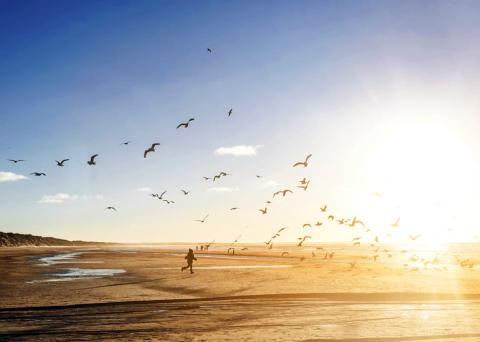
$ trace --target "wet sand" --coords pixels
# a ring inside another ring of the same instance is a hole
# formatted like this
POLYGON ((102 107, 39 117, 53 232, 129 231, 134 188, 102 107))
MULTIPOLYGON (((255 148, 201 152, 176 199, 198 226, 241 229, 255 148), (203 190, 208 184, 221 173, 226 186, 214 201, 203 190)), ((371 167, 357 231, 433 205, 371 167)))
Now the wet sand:
POLYGON ((245 340, 258 341, 284 340, 293 341, 313 340, 322 341, 480 341, 480 286, 478 269, 463 269, 450 264, 446 269, 407 270, 392 260, 377 263, 357 257, 354 269, 349 264, 354 256, 340 253, 331 261, 320 257, 299 259, 310 255, 310 250, 282 257, 279 252, 252 247, 233 258, 226 256, 222 247, 205 255, 197 252, 196 272, 192 275, 181 271, 184 249, 130 246, 122 248, 116 246, 97 248, 13 248, 0 250, 0 340, 114 340, 231 341, 245 340), (60 258, 53 263, 46 263, 44 257, 80 253, 71 258, 60 258), (105 270, 117 270, 111 274, 105 270))

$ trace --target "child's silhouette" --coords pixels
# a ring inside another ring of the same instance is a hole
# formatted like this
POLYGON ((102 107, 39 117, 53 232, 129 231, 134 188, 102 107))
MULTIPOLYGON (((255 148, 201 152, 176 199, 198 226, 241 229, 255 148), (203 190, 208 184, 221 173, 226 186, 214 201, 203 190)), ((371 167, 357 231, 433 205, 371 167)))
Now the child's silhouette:
POLYGON ((190 268, 190 273, 192 274, 194 273, 192 268, 193 266, 193 260, 197 260, 192 249, 189 249, 188 253, 185 258, 187 261, 187 266, 182 267, 181 270, 182 272, 187 269, 190 268))

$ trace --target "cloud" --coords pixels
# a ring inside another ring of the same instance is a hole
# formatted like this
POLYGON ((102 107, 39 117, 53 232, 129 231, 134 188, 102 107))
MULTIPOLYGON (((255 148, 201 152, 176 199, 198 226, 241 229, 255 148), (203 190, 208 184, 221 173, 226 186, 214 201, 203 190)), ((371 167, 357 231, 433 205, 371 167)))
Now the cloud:
POLYGON ((56 193, 58 194, 50 195, 43 195, 41 199, 37 202, 39 203, 60 204, 64 203, 68 201, 72 201, 78 199, 78 195, 72 195, 65 193, 56 193))
POLYGON ((239 191, 239 188, 237 187, 233 188, 227 187, 213 187, 208 189, 209 191, 220 192, 228 192, 239 191))
POLYGON ((152 192, 152 189, 148 187, 139 187, 141 188, 137 188, 136 191, 143 192, 152 192))
POLYGON ((264 188, 271 187, 279 185, 277 182, 273 180, 268 180, 270 181, 265 182, 263 185, 264 188))
POLYGON ((249 145, 235 145, 237 146, 227 147, 220 147, 215 150, 215 154, 218 155, 223 156, 227 155, 236 156, 254 156, 257 154, 257 150, 262 146, 260 145, 255 145, 257 146, 249 145))
POLYGON ((28 179, 28 177, 10 172, 2 172, 4 171, 0 172, 0 182, 12 182, 20 180, 28 179))

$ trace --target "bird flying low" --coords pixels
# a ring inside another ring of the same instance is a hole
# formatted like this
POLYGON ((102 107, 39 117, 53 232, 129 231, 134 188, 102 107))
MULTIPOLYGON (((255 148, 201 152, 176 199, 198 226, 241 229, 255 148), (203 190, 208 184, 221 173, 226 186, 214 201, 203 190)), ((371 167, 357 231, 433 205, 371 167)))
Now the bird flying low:
POLYGON ((98 157, 98 154, 93 155, 91 156, 89 161, 87 161, 87 164, 92 166, 95 165, 96 165, 96 163, 95 158, 98 157))
POLYGON ((20 162, 24 162, 25 160, 20 159, 16 160, 17 159, 6 159, 9 161, 15 163, 15 164, 20 162))
POLYGON ((46 176, 46 174, 42 172, 31 172, 33 173, 29 174, 37 177, 42 176, 46 176))
POLYGON ((153 143, 151 146, 144 151, 144 158, 146 158, 148 153, 152 152, 156 152, 155 151, 156 146, 160 146, 160 143, 153 143))
POLYGON ((349 226, 351 227, 355 227, 358 224, 364 227, 365 229, 365 225, 362 221, 358 220, 356 216, 355 216, 351 222, 349 226))
POLYGON ((312 154, 308 154, 303 162, 297 162, 293 164, 293 167, 301 166, 306 167, 308 167, 308 160, 311 158, 312 154))
POLYGON ((176 128, 177 129, 181 127, 188 128, 190 123, 191 122, 195 120, 194 118, 190 118, 187 122, 180 123, 176 128))
POLYGON ((311 239, 311 236, 307 236, 306 234, 306 236, 298 238, 299 242, 297 245, 297 247, 301 247, 303 243, 304 243, 306 239, 311 239))
POLYGON ((64 159, 60 161, 56 160, 55 161, 57 164, 57 166, 62 167, 63 167, 65 162, 71 160, 69 159, 64 159))
POLYGON ((207 214, 203 219, 199 220, 194 220, 194 221, 202 223, 204 223, 207 218, 208 218, 209 214, 207 214))

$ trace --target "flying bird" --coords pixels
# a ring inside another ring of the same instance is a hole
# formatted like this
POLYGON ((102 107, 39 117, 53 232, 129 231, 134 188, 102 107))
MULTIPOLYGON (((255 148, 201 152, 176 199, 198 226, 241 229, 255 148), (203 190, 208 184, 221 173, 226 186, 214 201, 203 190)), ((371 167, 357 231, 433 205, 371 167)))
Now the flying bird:
POLYGON ((207 181, 211 179, 210 177, 203 177, 205 181, 207 181))
POLYGON ((262 178, 264 176, 260 175, 256 175, 256 178, 262 178))
POLYGON ((144 151, 144 158, 146 158, 148 153, 153 152, 155 152, 155 148, 156 146, 160 146, 160 143, 153 143, 149 148, 144 151))
POLYGON ((311 158, 312 154, 308 154, 310 155, 307 155, 304 162, 295 162, 297 163, 293 164, 293 167, 301 166, 306 167, 308 167, 308 160, 311 158))
POLYGON ((294 192, 288 189, 284 189, 286 190, 281 190, 274 193, 273 196, 274 198, 277 195, 282 194, 283 197, 285 197, 287 193, 292 193, 294 192))
POLYGON ((302 228, 311 227, 311 224, 307 223, 305 224, 303 224, 302 228))
POLYGON ((24 162, 26 160, 18 159, 20 160, 11 159, 7 159, 7 160, 12 162, 16 164, 16 163, 20 162, 24 162))
POLYGON ((159 197, 157 194, 157 198, 160 200, 162 200, 164 195, 165 195, 167 191, 163 191, 160 195, 159 197))
POLYGON ((236 207, 233 207, 229 209, 232 211, 237 210, 240 208, 236 207))
POLYGON ((409 238, 413 241, 417 240, 421 235, 422 234, 418 234, 416 235, 409 235, 409 238))
POLYGON ((107 207, 103 210, 108 210, 117 211, 117 209, 116 208, 112 206, 109 206, 107 207))
POLYGON ((233 108, 230 108, 228 112, 228 117, 230 117, 233 112, 233 108))
POLYGON ((194 221, 202 223, 204 223, 207 218, 208 218, 209 214, 207 214, 203 219, 199 220, 194 220, 194 221))
POLYGON ((259 209, 259 211, 263 214, 267 214, 267 208, 266 207, 263 209, 259 209))
POLYGON ((329 220, 333 221, 335 219, 334 215, 330 215, 326 218, 329 220))
POLYGON ((41 176, 46 176, 46 174, 42 172, 33 172, 29 175, 33 175, 38 177, 41 176))
POLYGON ((98 157, 98 154, 93 155, 91 156, 89 161, 87 161, 87 164, 93 166, 91 165, 96 165, 96 163, 95 158, 98 157))
POLYGON ((132 142, 130 141, 127 141, 123 142, 119 145, 123 145, 126 146, 130 144, 132 142))
POLYGON ((190 192, 191 191, 187 191, 182 189, 180 190, 182 191, 184 195, 188 195, 190 192))
POLYGON ((187 122, 180 123, 176 128, 177 129, 181 127, 188 128, 190 123, 191 122, 195 120, 194 118, 190 118, 187 122))
POLYGON ((400 218, 399 218, 392 224, 391 225, 392 228, 396 228, 398 227, 400 222, 400 218))
POLYGON ((364 227, 365 229, 365 225, 362 221, 358 220, 356 216, 355 216, 351 222, 349 226, 351 227, 355 227, 356 225, 357 224, 358 224, 364 227))
POLYGON ((320 209, 322 212, 326 212, 327 208, 327 205, 323 205, 325 206, 320 208, 320 209))
POLYGON ((306 239, 310 239, 312 237, 307 235, 306 236, 298 238, 299 242, 297 245, 297 247, 301 247, 303 243, 304 243, 306 239))
POLYGON ((207 48, 207 50, 210 54, 211 53, 213 52, 211 48, 207 48))
POLYGON ((319 226, 323 225, 323 223, 318 221, 315 223, 315 226, 319 226))
POLYGON ((304 189, 302 190, 306 191, 310 183, 310 181, 306 182, 305 184, 297 186, 299 188, 304 189))
POLYGON ((62 167, 63 167, 65 162, 70 160, 68 159, 64 159, 60 161, 56 160, 55 161, 57 164, 57 166, 62 167))
POLYGON ((170 201, 166 199, 161 200, 165 202, 168 204, 175 203, 173 200, 170 201))

